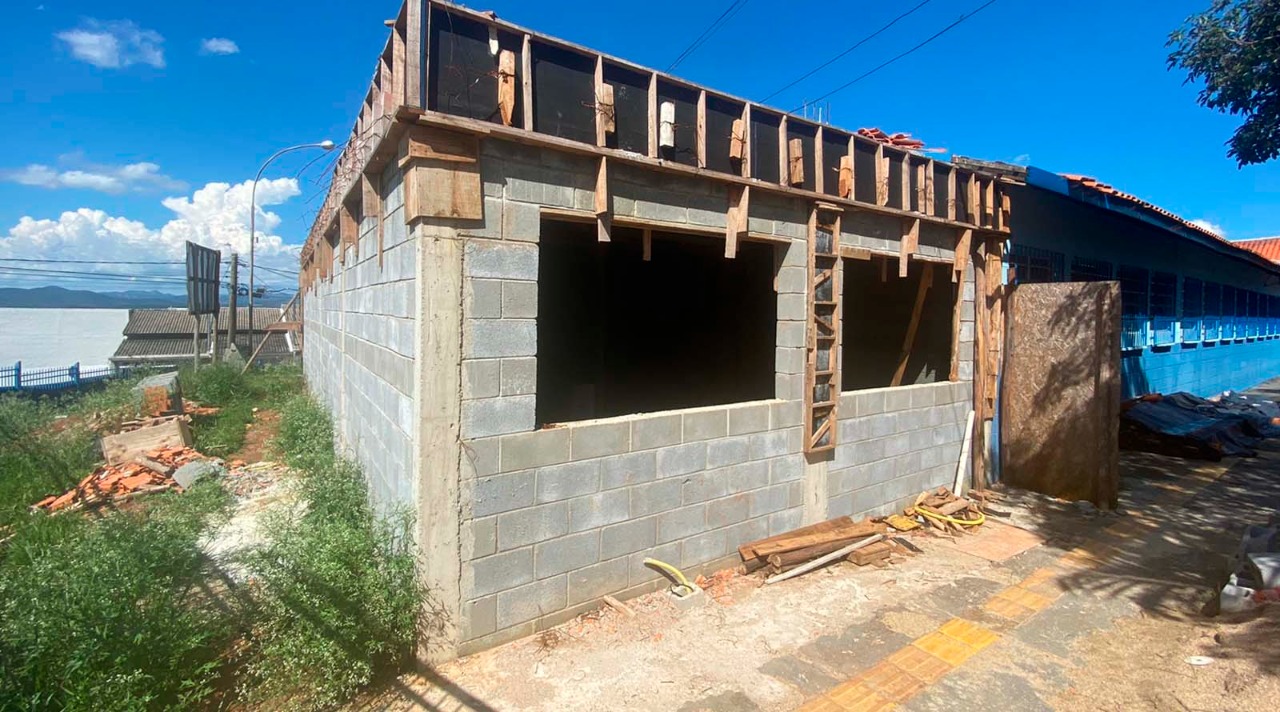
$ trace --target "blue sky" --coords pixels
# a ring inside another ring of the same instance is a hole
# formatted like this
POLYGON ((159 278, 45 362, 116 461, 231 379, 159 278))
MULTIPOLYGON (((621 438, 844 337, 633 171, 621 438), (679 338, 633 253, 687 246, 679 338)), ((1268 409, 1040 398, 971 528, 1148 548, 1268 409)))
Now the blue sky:
MULTIPOLYGON (((265 157, 283 145, 346 137, 387 32, 381 21, 396 14, 396 1, 352 2, 103 3, 13 0, 0 27, 0 59, 8 69, 0 79, 0 146, 0 255, 106 259, 172 257, 185 238, 246 246, 247 201, 241 188, 265 157)), ((1048 170, 1089 174, 1186 217, 1208 221, 1234 239, 1280 234, 1280 162, 1237 170, 1223 148, 1237 121, 1196 106, 1195 90, 1165 68, 1167 34, 1210 0, 1045 3, 1034 0, 1000 0, 929 45, 829 99, 833 123, 848 128, 871 126, 912 133, 932 145, 975 157, 1030 163, 1048 170)), ((687 79, 751 99, 762 98, 920 1, 775 4, 752 0, 674 72, 687 79)), ((663 70, 729 3, 653 1, 609 8, 585 0, 497 1, 485 5, 505 19, 663 70)), ((770 103, 786 110, 825 92, 915 44, 981 4, 981 0, 931 0, 911 16, 770 103)), ((286 271, 318 205, 326 155, 294 184, 291 179, 316 154, 303 151, 279 162, 266 175, 279 181, 259 187, 269 239, 261 246, 263 263, 286 271)), ((30 286, 41 279, 0 274, 0 283, 30 286)))

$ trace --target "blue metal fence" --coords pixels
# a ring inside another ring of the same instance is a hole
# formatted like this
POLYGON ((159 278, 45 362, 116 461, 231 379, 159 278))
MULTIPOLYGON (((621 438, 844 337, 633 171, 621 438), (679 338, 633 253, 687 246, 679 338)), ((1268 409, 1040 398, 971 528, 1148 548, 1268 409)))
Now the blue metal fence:
POLYGON ((20 361, 11 366, 0 366, 0 392, 37 392, 48 393, 72 389, 101 382, 124 374, 123 370, 110 366, 97 366, 82 369, 78 362, 67 367, 24 369, 20 361))

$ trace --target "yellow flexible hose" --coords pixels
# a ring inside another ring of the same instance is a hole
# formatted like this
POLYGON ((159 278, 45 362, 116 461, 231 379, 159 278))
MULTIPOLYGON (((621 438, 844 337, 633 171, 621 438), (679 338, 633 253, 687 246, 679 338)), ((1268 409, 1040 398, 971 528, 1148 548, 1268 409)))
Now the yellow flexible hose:
POLYGON ((691 584, 680 570, 673 566, 664 562, 651 558, 647 558, 643 561, 643 565, 655 568, 667 573, 675 582, 689 590, 693 590, 694 586, 691 584))
POLYGON ((915 511, 922 515, 932 519, 951 523, 964 526, 977 526, 985 523, 985 516, 980 511, 976 520, 962 520, 928 511, 922 507, 917 507, 915 511))

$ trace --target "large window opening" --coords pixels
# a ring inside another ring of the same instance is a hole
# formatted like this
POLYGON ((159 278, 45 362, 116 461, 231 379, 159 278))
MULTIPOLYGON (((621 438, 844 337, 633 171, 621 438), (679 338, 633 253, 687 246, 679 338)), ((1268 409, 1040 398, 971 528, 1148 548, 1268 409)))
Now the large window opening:
POLYGON ((543 220, 539 247, 537 420, 539 425, 639 413, 767 399, 774 397, 777 302, 774 287, 774 247, 749 241, 740 244, 735 259, 725 259, 722 240, 653 231, 648 260, 640 230, 614 227, 610 243, 597 242, 595 225, 543 220))
POLYGON ((890 264, 893 269, 882 270, 878 260, 867 261, 846 259, 844 264, 842 388, 847 391, 895 385, 895 376, 901 372, 897 385, 939 382, 949 379, 952 343, 952 325, 956 285, 951 282, 949 266, 911 261, 906 279, 897 277, 896 264, 890 264), (913 320, 918 305, 919 317, 913 320))

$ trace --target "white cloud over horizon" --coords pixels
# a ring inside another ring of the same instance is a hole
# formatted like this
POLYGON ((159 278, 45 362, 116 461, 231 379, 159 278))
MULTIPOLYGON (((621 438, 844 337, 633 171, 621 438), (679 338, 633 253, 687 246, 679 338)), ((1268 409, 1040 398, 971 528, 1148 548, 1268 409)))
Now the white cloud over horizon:
POLYGON ((185 183, 160 172, 160 166, 150 162, 138 162, 117 166, 85 164, 72 168, 57 168, 43 164, 31 164, 19 169, 0 171, 0 180, 35 187, 50 189, 88 189, 115 195, 131 192, 186 190, 185 183))
MULTIPOLYGON (((76 282, 74 277, 63 278, 19 270, 42 269, 118 274, 125 271, 143 277, 150 275, 183 275, 181 267, 120 265, 116 263, 143 261, 183 261, 187 240, 222 251, 224 276, 230 252, 238 252, 246 262, 249 248, 249 208, 252 180, 236 184, 212 182, 188 195, 167 198, 161 201, 175 216, 157 229, 138 221, 89 208, 66 211, 55 219, 38 219, 25 215, 0 238, 0 258, 27 260, 72 260, 91 261, 95 264, 78 264, 0 262, 9 269, 0 270, 0 285, 32 287, 54 284, 67 287, 76 282)), ((257 191, 258 207, 256 261, 260 267, 296 273, 300 245, 286 243, 276 232, 282 221, 279 215, 262 207, 282 204, 301 193, 296 180, 287 178, 259 181, 257 191)), ((75 285, 80 288, 114 291, 129 289, 151 289, 181 292, 182 284, 120 278, 102 281, 89 277, 75 285)), ((261 270, 256 277, 257 284, 289 289, 295 286, 297 280, 261 270)), ((242 271, 241 282, 248 283, 248 271, 242 271)))
POLYGON ((201 40, 201 53, 213 55, 230 55, 239 53, 240 49, 235 41, 225 38, 214 37, 201 40))
POLYGON ((117 69, 143 63, 156 68, 165 68, 163 46, 164 38, 157 32, 142 28, 132 21, 101 21, 89 19, 81 27, 56 33, 55 38, 66 44, 73 57, 100 68, 117 69))
POLYGON ((1195 219, 1190 221, 1190 223, 1202 229, 1213 233, 1221 237, 1226 238, 1226 232, 1222 226, 1205 219, 1195 219))

